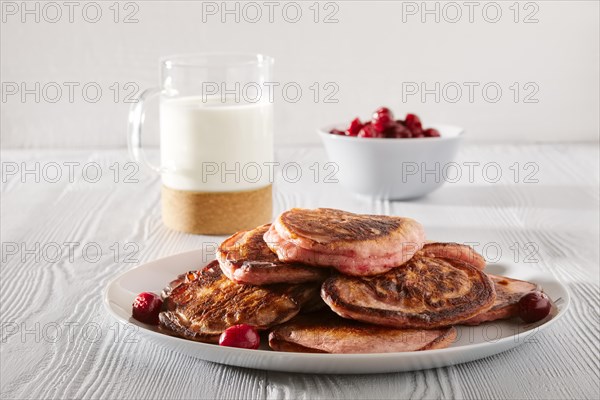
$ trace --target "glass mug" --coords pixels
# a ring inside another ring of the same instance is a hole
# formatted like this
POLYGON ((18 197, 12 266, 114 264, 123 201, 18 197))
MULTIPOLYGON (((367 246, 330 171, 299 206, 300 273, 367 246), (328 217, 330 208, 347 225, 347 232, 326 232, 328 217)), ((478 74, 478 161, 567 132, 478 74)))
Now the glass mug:
POLYGON ((266 83, 271 81, 273 59, 262 55, 230 54, 197 54, 168 57, 160 60, 161 87, 141 92, 138 102, 132 105, 129 115, 128 146, 133 159, 159 173, 162 179, 161 202, 163 223, 169 228, 188 233, 214 235, 227 234, 252 228, 270 221, 272 214, 272 178, 270 173, 273 162, 273 106, 266 83), (161 166, 151 165, 145 157, 142 147, 142 130, 146 101, 160 95, 160 144, 161 166))

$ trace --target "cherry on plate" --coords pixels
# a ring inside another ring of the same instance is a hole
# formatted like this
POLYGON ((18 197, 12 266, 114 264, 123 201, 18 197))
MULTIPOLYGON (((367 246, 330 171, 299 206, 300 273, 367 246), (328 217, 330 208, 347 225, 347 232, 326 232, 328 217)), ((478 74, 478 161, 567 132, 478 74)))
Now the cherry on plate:
POLYGON ((159 322, 159 315, 163 302, 161 298, 154 293, 144 292, 138 295, 135 299, 132 306, 132 317, 141 322, 152 325, 157 325, 159 322))
POLYGON ((518 303, 518 313, 520 318, 527 323, 537 322, 543 319, 550 313, 551 307, 551 301, 545 293, 538 291, 534 291, 522 296, 518 303))
POLYGON ((253 349, 258 349, 260 342, 260 337, 255 327, 247 324, 238 324, 240 325, 235 325, 228 328, 220 335, 219 341, 219 345, 223 346, 253 349))

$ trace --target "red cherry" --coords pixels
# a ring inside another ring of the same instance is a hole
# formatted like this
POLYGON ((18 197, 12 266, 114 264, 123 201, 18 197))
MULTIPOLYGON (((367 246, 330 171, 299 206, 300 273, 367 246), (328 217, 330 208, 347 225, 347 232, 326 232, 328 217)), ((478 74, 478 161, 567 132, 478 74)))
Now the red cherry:
POLYGON ((397 122, 391 126, 384 132, 386 138, 408 138, 412 137, 412 133, 402 124, 397 122))
POLYGON ((336 135, 345 135, 345 132, 341 130, 337 129, 333 129, 328 133, 336 135))
POLYGON ((536 322, 545 318, 550 313, 551 307, 551 302, 547 295, 542 292, 534 291, 522 296, 518 303, 518 313, 520 318, 524 321, 529 323, 536 322))
POLYGON ((141 322, 152 325, 157 325, 159 322, 159 315, 163 302, 159 295, 148 292, 142 292, 135 299, 132 306, 132 317, 141 322))
POLYGON ((356 119, 352 120, 349 127, 345 133, 345 135, 350 136, 358 136, 358 135, 360 131, 363 127, 363 125, 359 118, 354 118, 356 119))
POLYGON ((392 119, 393 119, 393 114, 391 110, 389 108, 385 107, 381 107, 377 109, 374 114, 384 114, 388 116, 392 119))
POLYGON ((245 324, 238 324, 240 325, 235 325, 228 328, 220 335, 219 341, 219 345, 223 346, 253 349, 258 349, 260 342, 260 337, 255 327, 245 324))
POLYGON ((393 124, 393 115, 390 109, 385 107, 381 107, 375 111, 372 117, 372 122, 374 127, 377 132, 383 132, 389 127, 393 124))
POLYGON ((383 137, 383 133, 381 132, 376 131, 376 130, 371 122, 367 122, 360 131, 358 135, 358 137, 367 138, 379 138, 383 137))
POLYGON ((433 128, 425 129, 423 133, 425 137, 440 137, 440 135, 439 131, 433 128))
POLYGON ((407 115, 405 119, 405 124, 408 129, 414 134, 412 135, 421 134, 422 132, 422 124, 418 116, 414 114, 407 114, 407 115))

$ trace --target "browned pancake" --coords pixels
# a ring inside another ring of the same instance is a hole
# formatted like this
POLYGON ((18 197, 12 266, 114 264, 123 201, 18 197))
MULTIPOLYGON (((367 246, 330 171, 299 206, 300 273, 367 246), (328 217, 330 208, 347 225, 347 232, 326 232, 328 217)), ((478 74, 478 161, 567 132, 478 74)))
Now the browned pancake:
POLYGON ((266 286, 275 292, 284 294, 292 298, 300 305, 302 313, 309 313, 326 307, 326 305, 320 296, 321 282, 305 282, 307 283, 290 285, 286 284, 278 284, 266 286))
POLYGON ((279 351, 325 353, 376 353, 418 351, 443 348, 448 346, 455 340, 457 333, 454 327, 427 330, 417 329, 399 329, 367 324, 342 318, 328 311, 298 316, 287 322, 272 329, 269 338, 269 344, 272 349, 279 351))
POLYGON ((223 273, 230 279, 238 283, 244 283, 256 285, 263 285, 277 283, 298 283, 314 281, 323 282, 329 275, 329 271, 299 263, 286 263, 279 260, 276 254, 272 252, 262 238, 271 225, 266 224, 249 231, 238 232, 225 240, 218 248, 217 255, 223 273))
POLYGON ((423 228, 419 223, 409 218, 380 215, 361 215, 334 209, 322 208, 312 210, 295 208, 281 214, 266 233, 264 238, 271 250, 277 253, 279 259, 286 262, 298 262, 321 267, 332 267, 345 274, 356 276, 370 276, 383 273, 406 262, 423 246, 425 239, 423 228))
POLYGON ((337 243, 345 244, 351 242, 375 240, 379 238, 386 237, 402 229, 413 220, 407 218, 384 216, 386 215, 368 215, 356 214, 336 209, 323 208, 315 209, 300 209, 296 208, 283 213, 278 221, 290 232, 308 239, 314 240, 319 243, 337 243))
POLYGON ((484 273, 471 265, 458 260, 423 257, 415 257, 407 263, 384 274, 372 277, 353 277, 338 275, 330 278, 323 283, 321 296, 331 309, 343 317, 370 323, 401 328, 419 328, 430 329, 452 325, 472 317, 491 308, 496 298, 493 283, 484 273))
POLYGON ((510 318, 518 315, 518 303, 522 296, 532 291, 540 290, 539 285, 530 282, 499 276, 487 274, 494 283, 496 292, 496 299, 493 306, 488 310, 473 317, 462 323, 466 325, 477 325, 484 322, 510 318))
MULTIPOLYGON (((162 311, 159 316, 161 329, 167 333, 193 340, 207 342, 217 342, 220 334, 230 326, 238 324, 248 324, 262 330, 286 321, 300 312, 301 304, 291 296, 305 294, 305 300, 310 300, 310 295, 303 292, 300 288, 291 286, 281 287, 263 287, 236 284, 222 274, 217 261, 213 261, 203 269, 196 272, 189 272, 170 284, 170 287, 164 293, 168 296, 164 299, 162 311)), ((312 284, 313 288, 307 290, 314 295, 317 284, 312 284)))
POLYGON ((440 258, 446 258, 459 260, 468 263, 481 270, 485 269, 486 263, 485 258, 475 251, 472 247, 456 243, 431 242, 425 244, 423 248, 415 256, 422 256, 440 258))

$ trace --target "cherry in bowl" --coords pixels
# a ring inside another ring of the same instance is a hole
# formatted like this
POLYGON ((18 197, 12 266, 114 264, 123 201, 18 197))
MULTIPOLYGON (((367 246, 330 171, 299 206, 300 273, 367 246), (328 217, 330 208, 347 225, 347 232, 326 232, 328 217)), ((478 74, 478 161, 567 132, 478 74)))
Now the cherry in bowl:
POLYGON ((354 119, 351 125, 350 120, 329 125, 317 130, 327 152, 328 160, 335 165, 337 170, 335 178, 339 183, 355 193, 374 198, 395 200, 414 199, 428 194, 441 187, 447 180, 445 176, 446 167, 454 162, 465 132, 461 127, 449 125, 419 126, 415 118, 410 117, 409 121, 416 133, 412 132, 405 124, 405 117, 396 115, 394 122, 382 132, 377 131, 372 120, 362 121, 354 119), (430 173, 426 171, 445 171, 436 173, 430 173))
POLYGON ((330 130, 329 133, 335 135, 343 135, 352 137, 369 138, 393 138, 397 139, 404 138, 433 138, 441 136, 439 130, 432 128, 423 128, 421 120, 416 114, 407 114, 404 120, 400 119, 394 119, 394 115, 390 109, 386 107, 379 107, 372 115, 370 120, 363 122, 357 117, 351 121, 349 125, 342 129, 336 128, 330 130))
POLYGON ((386 107, 381 107, 375 111, 372 117, 372 123, 375 130, 380 133, 384 132, 387 129, 395 123, 393 115, 390 109, 386 107))

